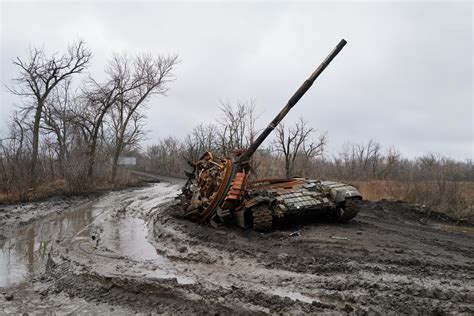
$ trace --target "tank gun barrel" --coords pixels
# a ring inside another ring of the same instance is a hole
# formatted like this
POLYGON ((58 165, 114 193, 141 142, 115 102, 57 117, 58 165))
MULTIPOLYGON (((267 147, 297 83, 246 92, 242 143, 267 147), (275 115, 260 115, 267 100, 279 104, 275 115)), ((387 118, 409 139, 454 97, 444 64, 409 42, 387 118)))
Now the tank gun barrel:
POLYGON ((330 63, 338 54, 347 43, 344 39, 342 39, 333 50, 304 83, 303 83, 288 101, 284 107, 265 129, 243 154, 239 157, 238 163, 241 164, 246 163, 252 156, 258 148, 262 143, 287 114, 291 109, 309 89, 318 77, 326 68, 330 63))

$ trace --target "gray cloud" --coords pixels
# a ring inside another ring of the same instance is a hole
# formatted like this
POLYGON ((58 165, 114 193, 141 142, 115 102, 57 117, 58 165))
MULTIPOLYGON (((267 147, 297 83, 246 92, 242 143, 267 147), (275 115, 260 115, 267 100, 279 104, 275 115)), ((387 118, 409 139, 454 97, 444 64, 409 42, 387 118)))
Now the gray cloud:
MULTIPOLYGON (((93 65, 90 70, 95 76, 102 77, 104 64, 113 52, 126 52, 178 53, 181 61, 176 70, 177 80, 172 83, 167 97, 157 97, 150 101, 148 115, 149 143, 168 135, 185 136, 196 123, 216 121, 216 106, 221 99, 240 100, 253 98, 262 114, 259 124, 263 127, 341 38, 347 38, 348 44, 314 86, 286 118, 285 122, 290 123, 302 116, 318 129, 328 131, 331 150, 335 152, 347 141, 361 142, 373 138, 387 147, 395 146, 411 157, 430 151, 439 152, 457 159, 473 159, 473 60, 472 4, 466 3, 347 3, 341 4, 319 3, 256 3, 190 3, 182 4, 160 3, 23 3, 3 2, 1 30, 1 82, 8 85, 17 72, 10 61, 17 56, 25 56, 29 46, 44 46, 50 52, 61 51, 75 38, 84 38, 94 53, 93 65)), ((5 130, 7 119, 18 99, 2 89, 0 129, 5 130)))

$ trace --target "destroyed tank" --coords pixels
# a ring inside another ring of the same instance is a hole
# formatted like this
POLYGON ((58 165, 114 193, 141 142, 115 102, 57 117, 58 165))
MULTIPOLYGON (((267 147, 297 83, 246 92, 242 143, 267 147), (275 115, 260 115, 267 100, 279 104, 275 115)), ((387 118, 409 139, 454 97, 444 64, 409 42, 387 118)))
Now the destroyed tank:
POLYGON ((289 100, 281 111, 246 150, 236 151, 235 157, 222 157, 215 155, 211 152, 205 152, 199 160, 191 163, 194 171, 187 173, 188 179, 182 190, 180 198, 184 217, 202 223, 209 223, 215 227, 235 223, 244 228, 252 228, 258 231, 268 231, 276 227, 295 220, 300 221, 324 217, 337 221, 345 222, 356 216, 359 210, 359 201, 362 197, 359 191, 351 185, 329 181, 313 180, 301 178, 279 179, 263 179, 251 181, 249 175, 251 158, 258 148, 289 111, 309 89, 317 78, 343 48, 346 42, 343 38, 323 62, 299 88, 289 100))

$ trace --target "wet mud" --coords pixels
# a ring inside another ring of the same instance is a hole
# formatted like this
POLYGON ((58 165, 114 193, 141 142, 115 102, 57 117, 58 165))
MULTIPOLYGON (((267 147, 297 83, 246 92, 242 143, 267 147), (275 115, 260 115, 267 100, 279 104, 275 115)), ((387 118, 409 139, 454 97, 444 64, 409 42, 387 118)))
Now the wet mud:
POLYGON ((217 229, 182 220, 175 199, 181 185, 162 182, 143 188, 113 192, 96 199, 57 203, 34 220, 17 206, 3 212, 0 216, 19 216, 11 225, 0 225, 1 266, 0 283, 0 313, 43 312, 57 311, 61 312, 132 313, 230 314, 307 313, 349 314, 382 313, 431 314, 474 313, 474 229, 467 224, 462 225, 442 216, 401 202, 385 201, 363 203, 362 210, 354 220, 346 224, 321 222, 294 225, 265 234, 233 227, 217 229), (27 224, 8 227, 27 219, 27 224))

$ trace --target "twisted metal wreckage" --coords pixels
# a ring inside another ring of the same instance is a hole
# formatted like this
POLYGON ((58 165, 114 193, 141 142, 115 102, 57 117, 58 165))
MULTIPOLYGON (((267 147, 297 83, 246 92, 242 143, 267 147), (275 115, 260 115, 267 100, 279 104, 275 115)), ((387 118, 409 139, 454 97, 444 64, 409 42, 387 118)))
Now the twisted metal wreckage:
POLYGON ((334 220, 344 222, 349 220, 356 216, 359 210, 358 201, 362 199, 360 192, 353 186, 341 183, 329 181, 311 180, 302 178, 249 180, 250 159, 262 143, 292 108, 309 89, 314 82, 347 43, 343 38, 339 43, 321 64, 299 88, 289 100, 280 112, 250 146, 247 150, 236 151, 234 157, 219 157, 210 152, 205 152, 199 160, 193 163, 193 172, 188 174, 189 178, 182 190, 181 199, 181 205, 185 217, 201 223, 211 223, 214 227, 235 222, 242 227, 250 227, 258 231, 268 231, 274 227, 294 219, 328 216, 334 220))

